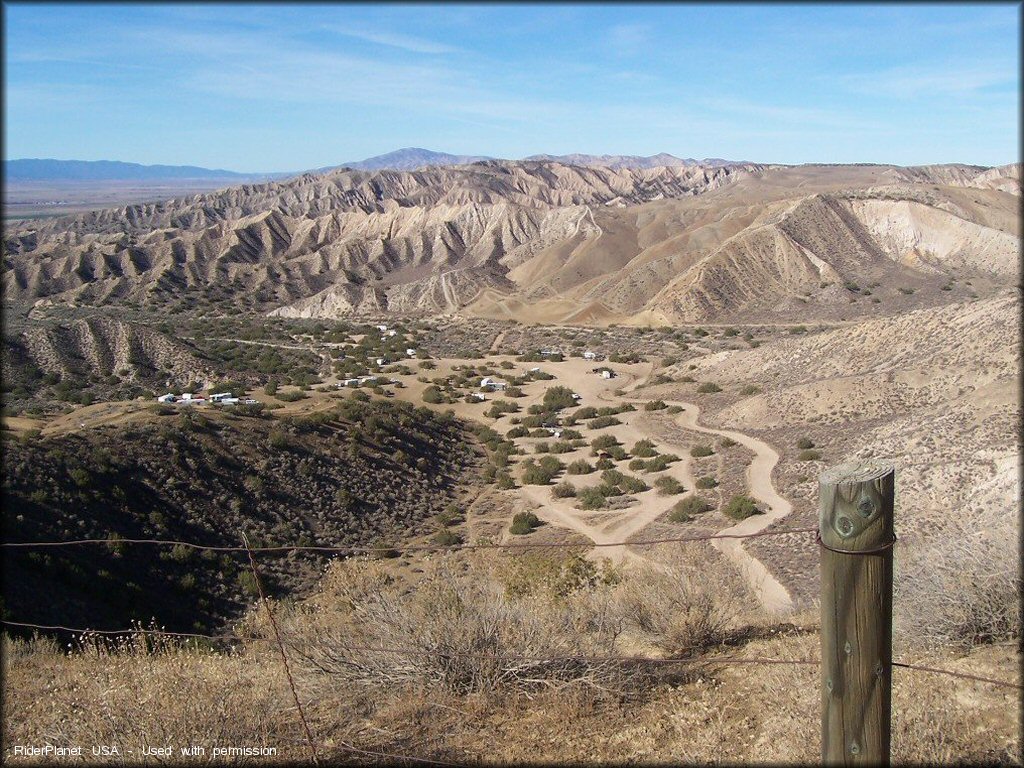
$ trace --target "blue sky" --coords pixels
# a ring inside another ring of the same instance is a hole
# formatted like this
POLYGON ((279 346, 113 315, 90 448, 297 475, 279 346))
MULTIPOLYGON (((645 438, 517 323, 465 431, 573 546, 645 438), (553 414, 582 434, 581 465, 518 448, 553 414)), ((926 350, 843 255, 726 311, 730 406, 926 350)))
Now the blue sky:
POLYGON ((411 145, 455 153, 517 158, 536 153, 671 154, 788 163, 818 162, 965 163, 993 165, 1019 161, 1019 5, 650 5, 646 6, 512 5, 26 5, 5 4, 5 158, 36 157, 198 165, 244 171, 293 171, 341 163, 411 145))

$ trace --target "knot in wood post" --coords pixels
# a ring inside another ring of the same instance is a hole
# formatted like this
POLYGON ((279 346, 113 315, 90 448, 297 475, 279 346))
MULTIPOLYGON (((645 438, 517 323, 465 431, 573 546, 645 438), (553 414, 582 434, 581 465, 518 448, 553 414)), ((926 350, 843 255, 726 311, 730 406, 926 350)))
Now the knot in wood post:
POLYGON ((894 524, 893 519, 895 471, 892 466, 876 460, 842 464, 823 473, 819 479, 820 506, 819 539, 821 559, 822 733, 822 761, 828 765, 888 765, 890 761, 891 731, 891 644, 894 524))

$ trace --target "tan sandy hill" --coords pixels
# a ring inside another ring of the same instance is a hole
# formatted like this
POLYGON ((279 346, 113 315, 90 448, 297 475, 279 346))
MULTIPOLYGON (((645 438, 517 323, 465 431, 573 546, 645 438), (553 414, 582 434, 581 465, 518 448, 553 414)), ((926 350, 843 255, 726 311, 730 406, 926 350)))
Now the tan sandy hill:
POLYGON ((762 388, 764 392, 742 399, 713 415, 715 422, 741 430, 798 430, 801 424, 834 432, 841 455, 830 455, 829 462, 873 456, 891 461, 899 468, 900 528, 905 534, 932 539, 943 527, 983 519, 1009 532, 1017 499, 1018 473, 1018 428, 1020 416, 1020 298, 1015 289, 989 299, 920 310, 893 317, 872 319, 852 326, 803 337, 783 339, 756 349, 723 352, 695 360, 696 369, 686 371, 701 381, 715 381, 721 385, 749 383, 762 388))
POLYGON ((179 309, 199 300, 291 316, 330 317, 351 312, 462 312, 479 316, 580 323, 708 321, 771 313, 803 317, 878 314, 867 300, 852 308, 841 284, 878 282, 932 288, 928 298, 887 301, 888 312, 957 298, 936 293, 952 277, 981 276, 998 286, 1016 270, 1019 235, 1019 167, 763 166, 620 168, 571 166, 557 163, 489 161, 413 172, 344 170, 279 182, 242 186, 190 198, 29 223, 5 235, 4 298, 11 303, 47 302, 93 304, 132 300, 151 307, 179 309))

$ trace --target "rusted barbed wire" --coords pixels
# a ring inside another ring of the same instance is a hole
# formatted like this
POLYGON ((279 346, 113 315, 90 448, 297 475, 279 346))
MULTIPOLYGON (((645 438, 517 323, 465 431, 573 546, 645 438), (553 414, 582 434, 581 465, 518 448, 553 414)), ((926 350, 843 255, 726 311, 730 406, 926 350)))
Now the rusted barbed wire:
POLYGON ((725 533, 602 543, 592 542, 527 542, 511 544, 495 543, 482 543, 447 545, 404 545, 400 544, 376 546, 290 545, 255 547, 220 545, 205 545, 175 540, 115 538, 25 542, 1 542, 0 546, 7 548, 28 548, 91 545, 137 545, 180 546, 194 549, 221 552, 243 552, 274 553, 298 551, 309 552, 378 554, 383 550, 402 552, 436 552, 487 549, 521 550, 547 548, 602 548, 624 546, 645 546, 668 543, 679 543, 705 541, 720 539, 743 539, 791 534, 816 533, 818 528, 793 528, 772 531, 768 530, 747 534, 731 534, 725 533))
POLYGON ((981 682, 997 686, 1020 690, 1024 690, 1024 685, 1019 684, 1006 681, 1002 681, 984 677, 937 668, 894 661, 890 666, 937 674, 943 674, 948 676, 981 682))
MULTIPOLYGON (((819 659, 801 659, 795 660, 754 657, 708 657, 654 658, 638 656, 578 656, 544 657, 513 655, 502 655, 509 660, 541 662, 561 662, 565 661, 639 663, 658 665, 683 664, 782 664, 812 665, 821 664, 819 659)), ((1 619, 2 625, 41 630, 57 630, 79 635, 125 635, 140 634, 213 640, 232 640, 243 643, 254 642, 271 642, 272 638, 226 634, 214 635, 147 629, 139 627, 115 630, 101 630, 68 627, 61 625, 44 625, 1 619)), ((895 661, 890 666, 960 678, 1024 691, 1024 685, 955 671, 895 661)), ((344 645, 345 649, 353 651, 404 654, 422 652, 415 649, 383 646, 344 645)), ((452 654, 470 658, 497 659, 497 654, 459 651, 452 654)), ((292 640, 283 639, 285 645, 300 646, 292 640)))
POLYGON ((250 548, 247 536, 242 532, 243 542, 248 555, 256 587, 261 601, 267 613, 282 660, 283 666, 296 707, 310 748, 314 765, 319 765, 319 759, 315 742, 299 698, 275 617, 266 596, 254 555, 250 548))

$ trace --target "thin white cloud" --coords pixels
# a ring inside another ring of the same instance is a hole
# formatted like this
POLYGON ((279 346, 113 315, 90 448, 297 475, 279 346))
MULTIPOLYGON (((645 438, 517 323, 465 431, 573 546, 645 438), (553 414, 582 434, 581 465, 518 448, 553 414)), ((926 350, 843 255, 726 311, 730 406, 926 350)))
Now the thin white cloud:
POLYGON ((607 43, 614 52, 620 55, 632 55, 645 49, 651 38, 652 29, 649 24, 621 24, 613 26, 607 31, 607 43))
POLYGON ((961 96, 977 94, 984 89, 995 87, 1016 87, 1018 80, 1016 65, 996 63, 972 63, 960 66, 928 67, 899 67, 873 72, 848 75, 839 78, 839 82, 854 92, 904 99, 925 96, 961 96))
POLYGON ((329 24, 321 27, 326 30, 342 36, 353 38, 388 47, 404 50, 409 52, 435 55, 461 52, 459 48, 442 43, 414 36, 391 32, 375 30, 358 29, 329 24))

